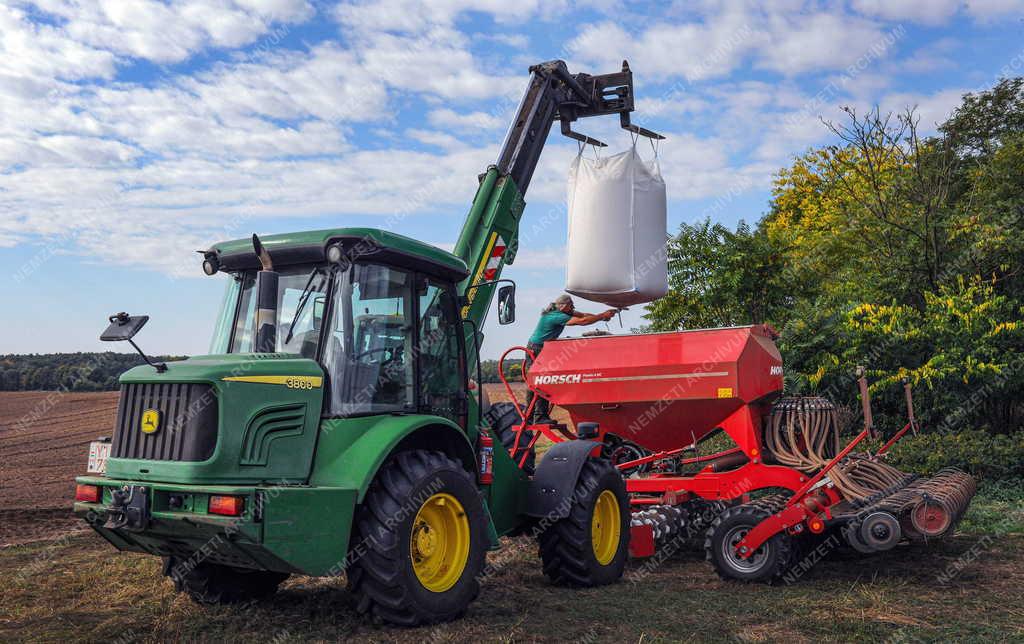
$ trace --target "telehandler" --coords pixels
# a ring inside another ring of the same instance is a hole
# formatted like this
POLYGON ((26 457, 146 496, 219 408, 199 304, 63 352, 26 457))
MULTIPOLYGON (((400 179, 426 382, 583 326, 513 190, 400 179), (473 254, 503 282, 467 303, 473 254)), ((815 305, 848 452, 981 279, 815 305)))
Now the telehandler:
MULTIPOLYGON (((498 549, 500 537, 530 530, 537 535, 544 573, 556 583, 582 587, 606 584, 621 578, 627 556, 631 513, 623 478, 594 441, 583 438, 556 444, 535 469, 518 467, 507 451, 512 429, 489 421, 479 371, 483 324, 496 293, 501 324, 515 320, 515 285, 500 277, 503 267, 514 262, 526 192, 553 123, 580 144, 605 145, 571 129, 577 119, 617 114, 622 127, 637 136, 663 138, 629 121, 635 102, 629 65, 610 75, 571 74, 562 60, 532 66, 529 83, 494 165, 486 169, 452 254, 387 230, 347 228, 274 235, 219 243, 202 252, 204 273, 229 275, 227 292, 216 325, 210 354, 172 363, 142 365, 123 374, 114 436, 90 445, 90 475, 77 478, 75 511, 117 549, 159 555, 176 588, 202 603, 232 602, 270 595, 289 574, 324 576, 345 573, 359 611, 391 624, 414 625, 459 617, 477 595, 487 549, 498 549)), ((113 315, 102 339, 131 341, 148 317, 113 315)))

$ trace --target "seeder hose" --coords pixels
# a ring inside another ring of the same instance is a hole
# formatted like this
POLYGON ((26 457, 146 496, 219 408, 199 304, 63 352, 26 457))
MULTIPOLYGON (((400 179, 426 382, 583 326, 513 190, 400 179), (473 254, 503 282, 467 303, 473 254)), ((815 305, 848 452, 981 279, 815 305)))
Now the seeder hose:
MULTIPOLYGON (((828 400, 818 397, 783 398, 774 408, 765 435, 766 446, 778 462, 808 473, 816 472, 826 465, 840 450, 840 438, 835 406, 828 400)), ((830 471, 829 476, 837 488, 849 499, 864 499, 906 481, 907 475, 884 463, 870 460, 861 456, 851 456, 830 471)))
MULTIPOLYGON (((912 540, 925 540, 949 533, 961 518, 976 490, 974 478, 954 468, 944 469, 931 478, 920 478, 903 472, 866 454, 852 453, 829 471, 828 476, 834 486, 860 513, 881 512, 898 520, 902 535, 912 540)), ((840 438, 835 406, 828 400, 818 397, 792 397, 779 400, 773 409, 764 433, 765 446, 777 462, 809 474, 818 473, 840 450, 840 438)))

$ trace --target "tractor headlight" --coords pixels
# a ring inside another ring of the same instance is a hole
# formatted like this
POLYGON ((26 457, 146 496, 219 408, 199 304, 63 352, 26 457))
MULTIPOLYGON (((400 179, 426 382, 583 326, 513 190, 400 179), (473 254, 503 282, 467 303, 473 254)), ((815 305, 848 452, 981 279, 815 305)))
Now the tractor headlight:
POLYGON ((207 275, 212 276, 218 272, 218 265, 213 261, 207 259, 202 262, 203 271, 207 275))

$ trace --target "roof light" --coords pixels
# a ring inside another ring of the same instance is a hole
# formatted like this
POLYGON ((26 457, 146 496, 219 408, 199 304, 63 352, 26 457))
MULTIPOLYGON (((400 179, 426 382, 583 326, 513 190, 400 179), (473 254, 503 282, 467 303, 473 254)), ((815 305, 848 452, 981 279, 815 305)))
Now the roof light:
POLYGON ((333 244, 327 248, 326 252, 326 256, 329 262, 333 263, 337 263, 341 261, 343 254, 341 246, 337 244, 333 244))
POLYGON ((202 266, 203 270, 206 275, 212 276, 218 272, 218 267, 215 263, 208 259, 203 261, 202 266))

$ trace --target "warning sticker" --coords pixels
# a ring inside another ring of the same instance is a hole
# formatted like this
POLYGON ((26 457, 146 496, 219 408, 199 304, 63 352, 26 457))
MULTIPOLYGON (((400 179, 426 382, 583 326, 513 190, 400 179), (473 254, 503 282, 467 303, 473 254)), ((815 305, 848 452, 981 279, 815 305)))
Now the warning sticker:
POLYGON ((733 397, 733 388, 717 388, 717 398, 729 398, 733 397))

